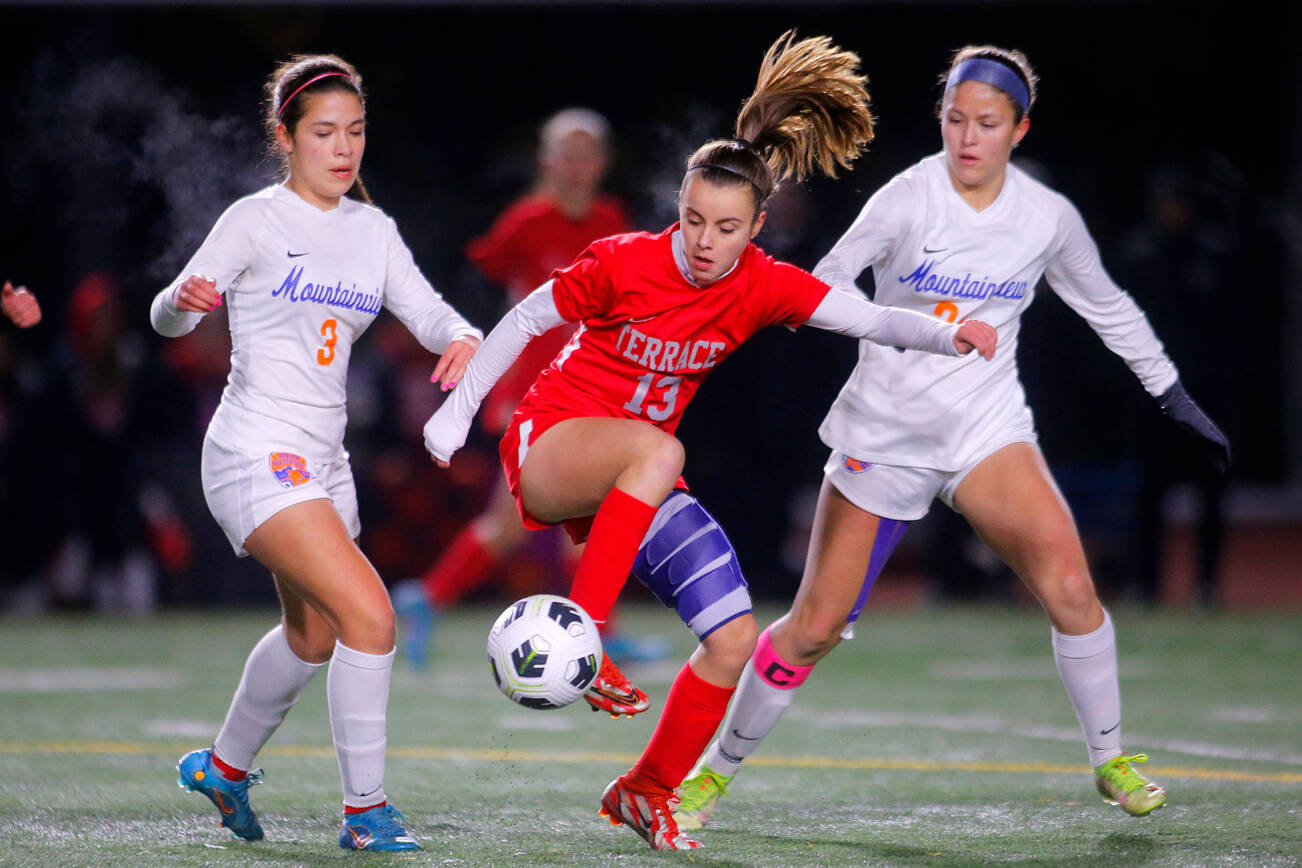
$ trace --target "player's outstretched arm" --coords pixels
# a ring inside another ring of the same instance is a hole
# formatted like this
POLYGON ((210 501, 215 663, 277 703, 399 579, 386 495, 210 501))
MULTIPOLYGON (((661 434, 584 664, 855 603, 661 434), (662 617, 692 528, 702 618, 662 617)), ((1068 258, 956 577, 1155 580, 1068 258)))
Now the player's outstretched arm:
POLYGON ((41 309, 34 295, 24 286, 14 287, 11 282, 5 281, 3 285, 2 307, 4 314, 20 328, 29 328, 39 323, 42 317, 41 309))
POLYGON ((997 335, 994 328, 981 321, 970 321, 957 325, 912 311, 875 304, 858 295, 832 288, 807 321, 808 325, 881 344, 951 356, 964 355, 975 350, 988 360, 993 358, 997 343, 997 335))
MULTIPOLYGON (((549 280, 509 311, 487 337, 465 367, 458 386, 424 426, 424 440, 427 451, 439 467, 446 467, 453 454, 465 444, 471 423, 488 391, 506 372, 532 339, 567 321, 558 313, 552 294, 552 281, 549 280)), ((444 377, 444 382, 458 383, 457 377, 444 377)))
POLYGON ((1157 398, 1165 414, 1184 430, 1197 437, 1208 460, 1222 472, 1227 471, 1232 459, 1230 442, 1219 427, 1189 395, 1182 383, 1178 380, 1157 398))

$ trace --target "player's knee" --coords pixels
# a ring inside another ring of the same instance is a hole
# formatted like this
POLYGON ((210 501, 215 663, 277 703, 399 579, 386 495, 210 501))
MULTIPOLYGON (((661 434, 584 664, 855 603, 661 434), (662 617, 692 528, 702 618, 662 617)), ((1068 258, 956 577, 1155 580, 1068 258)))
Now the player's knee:
POLYGON ((647 470, 668 481, 671 485, 681 475, 685 460, 685 451, 680 441, 675 436, 656 431, 645 451, 640 456, 639 463, 647 470))
POLYGON ((1056 579, 1055 596, 1060 606, 1076 612, 1091 609, 1097 605, 1097 598, 1093 582, 1087 571, 1079 565, 1063 566, 1056 579))
POLYGON ((1082 600, 1093 596, 1094 591, 1083 554, 1079 547, 1065 542, 1044 546, 1028 560, 1034 590, 1044 599, 1050 598, 1062 600, 1082 600))
POLYGON ((395 614, 390 601, 385 596, 358 600, 344 612, 340 613, 340 639, 349 647, 369 653, 386 653, 395 646, 396 638, 395 614))
POLYGON ((795 621, 788 640, 793 648, 796 658, 791 662, 803 665, 810 665, 828 653, 840 640, 840 635, 845 623, 845 616, 822 613, 808 613, 795 621))
POLYGON ((713 667, 739 675, 754 653, 759 633, 758 627, 753 617, 745 615, 720 626, 703 639, 701 644, 713 667))

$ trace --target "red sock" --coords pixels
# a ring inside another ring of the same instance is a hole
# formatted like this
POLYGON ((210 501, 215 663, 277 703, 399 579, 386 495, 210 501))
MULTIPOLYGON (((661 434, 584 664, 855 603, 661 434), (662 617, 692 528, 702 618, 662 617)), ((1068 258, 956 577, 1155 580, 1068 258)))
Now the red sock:
POLYGON ((387 804, 387 800, 377 804, 365 807, 355 807, 344 804, 344 814, 347 815, 359 814, 373 809, 385 806, 387 804))
POLYGON ((685 664, 670 689, 660 720, 642 756, 625 777, 632 789, 672 792, 681 782, 709 743, 724 716, 735 687, 719 687, 703 680, 693 672, 689 664, 685 664))
POLYGON ((212 755, 212 762, 224 779, 234 782, 244 781, 247 776, 247 771, 235 768, 219 758, 214 752, 212 755))
POLYGON ((569 597, 577 603, 600 625, 606 620, 627 579, 636 558, 638 548, 657 511, 657 507, 648 504, 615 487, 606 496, 594 517, 587 541, 572 582, 569 597))
POLYGON ((496 562, 496 558, 480 541, 472 522, 464 528, 434 565, 427 571, 422 580, 431 603, 437 607, 448 607, 481 585, 496 562))

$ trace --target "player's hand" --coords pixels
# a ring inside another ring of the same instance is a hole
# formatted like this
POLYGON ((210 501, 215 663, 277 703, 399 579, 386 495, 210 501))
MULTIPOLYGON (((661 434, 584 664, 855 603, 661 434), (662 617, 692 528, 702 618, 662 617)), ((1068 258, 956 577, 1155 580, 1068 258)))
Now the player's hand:
POLYGON ((1214 422, 1188 394, 1182 383, 1178 380, 1158 398, 1159 404, 1165 413, 1184 430, 1197 438, 1207 459, 1222 473, 1226 472, 1231 462, 1231 448, 1227 437, 1214 422))
POLYGON ((961 324, 955 334, 954 343, 960 354, 965 355, 975 349, 987 361, 992 360, 995 353, 997 344, 997 333, 995 328, 981 321, 970 320, 961 324))
POLYGON ((445 392, 455 387, 462 377, 469 362, 481 344, 480 338, 469 335, 465 335, 452 341, 433 371, 430 381, 436 384, 442 382, 441 390, 445 392))
POLYGON ((205 314, 211 312, 221 305, 222 299, 216 288, 216 280, 199 275, 192 275, 179 285, 174 292, 173 299, 178 310, 205 314))
POLYGON ((40 322, 42 315, 39 305, 34 295, 22 286, 15 288, 8 280, 3 284, 1 305, 4 313, 20 328, 28 328, 40 322))
POLYGON ((442 468, 447 468, 453 454, 465 445, 468 434, 467 428, 456 423, 454 415, 448 405, 452 402, 445 402, 443 406, 430 417, 423 429, 424 444, 436 465, 442 468))

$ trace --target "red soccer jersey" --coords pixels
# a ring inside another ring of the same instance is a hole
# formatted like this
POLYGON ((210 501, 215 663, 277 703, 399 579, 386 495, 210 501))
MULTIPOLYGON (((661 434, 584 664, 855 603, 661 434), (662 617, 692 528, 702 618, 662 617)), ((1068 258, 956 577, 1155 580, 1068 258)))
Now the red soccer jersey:
POLYGON ((708 373, 759 329, 771 325, 799 326, 808 320, 830 287, 795 266, 776 261, 753 244, 748 245, 731 273, 702 289, 686 281, 675 260, 670 239, 678 224, 658 234, 632 233, 595 241, 572 265, 554 274, 553 296, 560 315, 581 324, 574 336, 548 368, 541 373, 517 410, 518 414, 540 413, 642 419, 672 433, 677 427, 683 411, 708 373))

